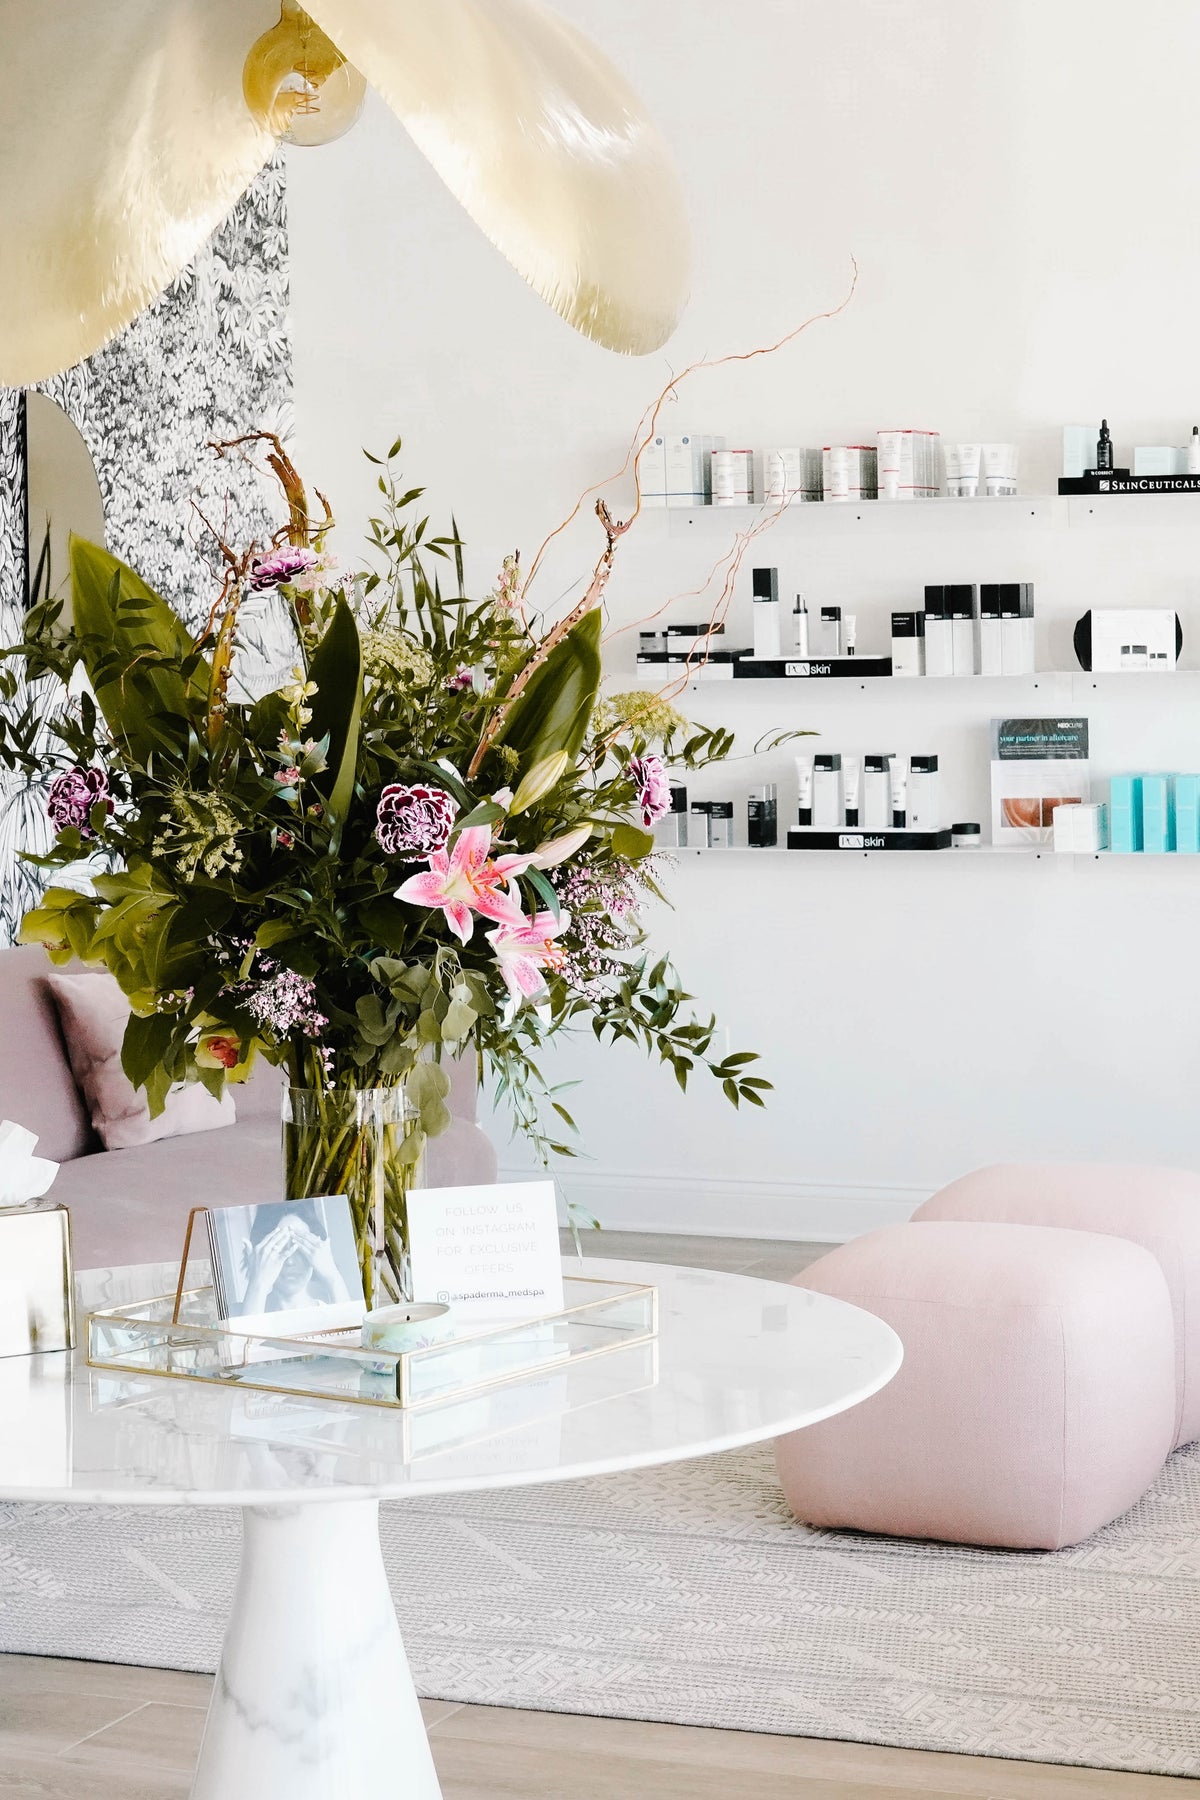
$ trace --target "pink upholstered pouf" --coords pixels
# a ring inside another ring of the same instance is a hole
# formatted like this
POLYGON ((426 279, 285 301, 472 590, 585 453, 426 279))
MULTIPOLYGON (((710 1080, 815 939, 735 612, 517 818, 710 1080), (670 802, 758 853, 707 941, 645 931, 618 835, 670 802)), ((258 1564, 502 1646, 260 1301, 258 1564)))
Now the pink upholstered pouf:
POLYGON ((1175 1444, 1182 1445, 1200 1437, 1200 1174, 1178 1169, 1112 1165, 995 1165, 976 1171, 948 1185, 916 1211, 915 1219, 1005 1222, 1072 1228, 1125 1238, 1145 1246, 1160 1262, 1170 1292, 1176 1329, 1177 1410, 1175 1444))
POLYGON ((893 1325, 904 1346, 904 1366, 885 1390, 841 1416, 781 1438, 777 1445, 778 1468, 787 1499, 799 1518, 811 1524, 982 1545, 1053 1549, 1077 1542, 1130 1507, 1156 1478, 1172 1445, 1175 1412, 1174 1337, 1166 1282, 1154 1256, 1138 1245, 1098 1234, 1020 1225, 924 1222, 879 1230, 835 1250, 799 1275, 796 1284, 858 1304, 893 1325))

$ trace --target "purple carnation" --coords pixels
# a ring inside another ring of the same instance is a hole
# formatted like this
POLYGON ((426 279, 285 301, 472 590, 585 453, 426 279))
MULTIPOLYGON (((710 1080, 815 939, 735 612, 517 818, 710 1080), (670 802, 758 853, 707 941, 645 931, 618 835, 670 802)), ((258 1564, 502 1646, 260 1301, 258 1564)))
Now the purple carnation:
POLYGON ((408 852, 415 855, 428 856, 445 847, 459 809, 458 804, 449 793, 441 789, 423 785, 390 784, 382 791, 377 810, 376 836, 385 853, 392 855, 408 852))
POLYGON ((47 814, 58 831, 74 827, 86 838, 94 835, 90 822, 91 809, 100 801, 108 807, 109 784, 106 773, 101 769, 76 767, 55 778, 48 790, 46 805, 47 814))
POLYGON ((312 549, 283 545, 265 557, 254 560, 248 582, 251 592, 261 592, 295 580, 315 567, 319 559, 312 549))
POLYGON ((645 827, 651 827, 671 811, 671 797, 665 763, 657 755, 649 754, 644 756, 630 758, 626 772, 635 785, 637 802, 645 827))

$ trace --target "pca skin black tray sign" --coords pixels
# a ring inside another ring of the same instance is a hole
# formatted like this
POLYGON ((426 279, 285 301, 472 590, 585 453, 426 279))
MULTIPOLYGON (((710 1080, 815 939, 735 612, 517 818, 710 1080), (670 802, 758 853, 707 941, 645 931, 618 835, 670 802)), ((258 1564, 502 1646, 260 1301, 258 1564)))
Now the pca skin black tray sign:
POLYGON ((773 679, 859 679, 865 677, 890 677, 893 673, 891 656, 845 656, 825 659, 763 659, 745 658, 734 662, 734 680, 773 679))
POLYGON ((952 848, 953 835, 950 828, 927 831, 896 829, 875 832, 858 830, 829 831, 809 828, 789 829, 787 836, 787 848, 797 850, 841 850, 854 852, 873 851, 931 851, 952 848))

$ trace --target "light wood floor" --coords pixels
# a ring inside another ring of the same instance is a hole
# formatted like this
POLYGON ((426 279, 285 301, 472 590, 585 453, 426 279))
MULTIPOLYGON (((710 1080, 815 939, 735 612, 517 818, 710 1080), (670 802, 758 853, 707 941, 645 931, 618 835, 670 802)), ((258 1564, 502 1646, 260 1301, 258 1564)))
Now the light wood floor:
MULTIPOLYGON (((1156 1800, 1200 1794, 1192 1781, 800 1739, 429 1702, 424 1708, 446 1800, 919 1800, 1156 1800)), ((186 1800, 211 1683, 210 1677, 10 1655, 0 1658, 0 1800, 186 1800)), ((700 1264, 784 1280, 821 1252, 821 1246, 591 1232, 584 1241, 585 1253, 700 1264)))

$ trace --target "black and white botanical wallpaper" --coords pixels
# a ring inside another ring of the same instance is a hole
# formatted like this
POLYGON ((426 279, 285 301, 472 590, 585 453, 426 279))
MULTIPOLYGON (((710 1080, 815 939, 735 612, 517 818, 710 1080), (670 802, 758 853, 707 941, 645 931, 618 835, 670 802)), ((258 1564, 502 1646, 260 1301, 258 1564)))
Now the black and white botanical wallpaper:
MULTIPOLYGON (((259 428, 290 434, 292 371, 288 318, 288 255, 285 169, 281 158, 265 169, 194 262, 129 328, 85 362, 40 385, 77 425, 93 457, 104 502, 108 548, 135 567, 198 630, 220 586, 211 576, 217 562, 196 509, 220 527, 227 541, 238 546, 267 538, 283 518, 279 497, 243 459, 217 457, 205 446, 259 428)), ((0 772, 0 943, 11 941, 23 912, 36 900, 41 876, 21 861, 20 852, 42 850, 49 840, 43 797, 54 771, 32 781, 0 772)), ((21 393, 0 387, 0 643, 20 639, 26 594, 24 491, 20 435, 21 393)), ((240 673, 246 687, 260 689, 297 660, 286 621, 271 599, 243 610, 240 673)), ((61 703, 61 688, 45 694, 47 712, 61 703)))

